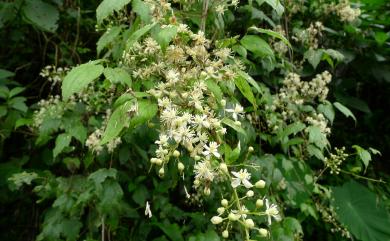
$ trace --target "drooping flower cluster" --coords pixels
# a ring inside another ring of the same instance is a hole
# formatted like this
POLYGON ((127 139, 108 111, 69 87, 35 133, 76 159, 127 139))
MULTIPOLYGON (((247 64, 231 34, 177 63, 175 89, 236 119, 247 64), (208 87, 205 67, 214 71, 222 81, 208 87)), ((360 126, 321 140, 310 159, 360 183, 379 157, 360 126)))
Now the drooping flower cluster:
POLYGON ((311 49, 315 49, 319 48, 319 39, 322 35, 322 32, 324 29, 322 22, 317 21, 314 23, 310 23, 309 27, 303 30, 297 32, 292 38, 296 41, 300 42, 311 49))
POLYGON ((327 6, 327 11, 330 12, 335 12, 339 16, 341 21, 344 22, 350 23, 355 21, 361 14, 361 10, 358 8, 352 8, 350 3, 349 0, 343 0, 338 3, 339 4, 332 3, 327 6))
POLYGON ((346 160, 349 155, 346 153, 345 152, 345 147, 341 147, 343 148, 335 148, 335 152, 337 153, 330 153, 330 155, 329 157, 325 157, 324 161, 326 168, 330 168, 330 173, 333 174, 339 174, 339 173, 341 170, 340 166, 341 166, 344 161, 346 160))
POLYGON ((56 85, 57 84, 61 83, 63 79, 69 71, 70 69, 67 67, 58 67, 50 65, 49 65, 44 68, 41 71, 39 75, 44 78, 45 78, 50 82, 51 82, 52 87, 56 85))

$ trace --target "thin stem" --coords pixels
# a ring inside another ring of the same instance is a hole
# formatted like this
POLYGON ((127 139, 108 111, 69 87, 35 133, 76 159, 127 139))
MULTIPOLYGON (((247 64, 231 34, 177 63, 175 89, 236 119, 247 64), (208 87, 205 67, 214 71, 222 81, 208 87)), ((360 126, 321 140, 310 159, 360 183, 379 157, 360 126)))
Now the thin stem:
POLYGON ((203 9, 201 19, 201 24, 200 28, 202 32, 205 32, 205 29, 207 16, 209 1, 210 0, 204 0, 203 3, 203 9))
POLYGON ((366 180, 374 182, 385 183, 386 183, 385 181, 381 180, 374 179, 362 176, 359 175, 352 172, 347 171, 343 170, 340 170, 340 172, 351 175, 357 178, 366 180))

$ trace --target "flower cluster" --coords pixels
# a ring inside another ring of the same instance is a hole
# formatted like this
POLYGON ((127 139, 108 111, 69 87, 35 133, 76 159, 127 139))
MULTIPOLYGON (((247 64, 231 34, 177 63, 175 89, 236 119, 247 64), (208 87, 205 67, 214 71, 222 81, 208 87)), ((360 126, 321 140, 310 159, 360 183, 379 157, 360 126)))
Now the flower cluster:
POLYGON ((292 38, 296 41, 300 42, 307 46, 311 49, 317 49, 319 46, 319 39, 322 35, 322 32, 324 29, 322 22, 317 21, 314 23, 310 23, 310 26, 306 29, 300 31, 295 34, 292 38))
POLYGON ((330 168, 330 173, 333 174, 339 174, 339 173, 341 169, 340 167, 345 160, 346 160, 349 155, 346 153, 345 152, 345 147, 341 147, 343 148, 335 148, 335 154, 331 153, 330 156, 325 158, 324 161, 326 168, 330 168))
POLYGON ((250 183, 251 175, 246 169, 241 169, 237 172, 225 173, 231 181, 231 185, 233 188, 233 194, 229 202, 226 198, 221 200, 221 207, 217 208, 218 215, 211 218, 211 222, 215 225, 224 225, 222 235, 225 239, 229 237, 229 231, 235 223, 241 225, 245 231, 246 236, 246 240, 250 240, 251 231, 253 230, 258 232, 261 236, 266 237, 270 234, 266 228, 262 228, 255 224, 259 217, 266 217, 268 225, 271 225, 273 219, 280 221, 281 217, 279 213, 278 206, 275 204, 271 204, 269 200, 260 196, 260 194, 254 191, 265 188, 266 184, 265 180, 259 180, 254 184, 250 183), (255 207, 251 210, 246 207, 245 202, 252 202, 256 205, 249 205, 255 207), (239 196, 240 193, 244 193, 242 197, 239 196))
POLYGON ((58 67, 50 65, 49 65, 44 68, 41 71, 39 75, 44 78, 45 78, 50 82, 51 82, 52 87, 53 87, 57 84, 61 83, 63 79, 69 71, 70 69, 67 67, 58 67))
MULTIPOLYGON (((193 186, 196 191, 206 196, 211 194, 214 183, 230 181, 230 187, 237 196, 237 190, 243 188, 248 189, 244 198, 251 199, 255 194, 252 187, 264 188, 265 182, 261 180, 254 185, 250 182, 251 174, 245 169, 233 172, 225 162, 225 157, 220 145, 229 145, 223 140, 227 130, 223 120, 228 119, 236 125, 240 126, 245 112, 243 107, 235 101, 218 97, 210 86, 225 86, 233 84, 237 72, 242 70, 242 65, 232 57, 232 51, 228 48, 215 48, 202 32, 194 33, 184 24, 161 25, 161 29, 169 29, 176 32, 170 45, 163 47, 152 37, 146 37, 123 53, 121 64, 132 72, 133 80, 142 83, 147 80, 154 83, 152 88, 148 88, 147 92, 158 101, 159 137, 155 142, 156 146, 155 155, 150 160, 151 164, 156 167, 157 174, 163 179, 170 162, 174 162, 181 175, 186 169, 193 171, 193 186), (190 166, 186 166, 180 159, 185 155, 191 157, 190 166)), ((251 215, 244 206, 240 204, 242 200, 236 196, 231 199, 231 205, 227 204, 219 209, 220 216, 214 217, 211 221, 215 224, 222 222, 221 214, 229 212, 234 220, 243 225, 246 230, 257 229, 264 236, 268 236, 268 230, 256 228, 253 220, 246 217, 251 215)), ((267 216, 270 224, 271 217, 280 220, 279 212, 276 205, 272 205, 266 200, 266 210, 261 210, 263 200, 259 198, 255 216, 267 216)), ((228 227, 221 236, 228 237, 228 227)), ((253 148, 249 148, 247 152, 253 152, 253 148)), ((187 197, 189 195, 185 187, 187 197)))
POLYGON ((350 23, 355 21, 361 14, 361 10, 358 8, 352 8, 350 3, 349 0, 342 0, 339 4, 332 3, 327 6, 327 11, 330 12, 336 12, 342 22, 346 22, 350 23))

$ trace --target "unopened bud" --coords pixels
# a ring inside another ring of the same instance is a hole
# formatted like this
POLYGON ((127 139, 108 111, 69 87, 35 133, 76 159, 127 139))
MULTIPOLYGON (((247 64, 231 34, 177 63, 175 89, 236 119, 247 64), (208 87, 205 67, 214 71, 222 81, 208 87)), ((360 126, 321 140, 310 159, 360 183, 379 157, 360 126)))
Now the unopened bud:
POLYGON ((159 176, 162 177, 164 177, 165 171, 163 166, 162 168, 160 168, 159 172, 159 176))
POLYGON ((218 214, 220 214, 220 215, 224 213, 225 212, 225 208, 223 207, 219 207, 217 210, 218 214))
POLYGON ((225 163, 221 163, 219 167, 221 171, 225 172, 223 173, 228 173, 228 168, 226 164, 225 163))
POLYGON ((247 228, 251 228, 250 229, 254 227, 255 225, 252 219, 247 219, 243 222, 245 222, 245 225, 247 228))
POLYGON ((211 192, 210 188, 206 187, 205 186, 204 193, 207 197, 208 196, 212 193, 211 192))
POLYGON ((178 169, 181 173, 185 168, 185 167, 183 163, 181 162, 179 162, 178 165, 178 169))
POLYGON ((248 190, 250 191, 247 191, 246 196, 249 197, 253 197, 254 196, 254 192, 252 190, 248 190))
POLYGON ((268 230, 263 228, 261 228, 260 227, 259 232, 262 237, 267 237, 268 235, 268 230))
POLYGON ((224 238, 228 238, 229 237, 229 233, 228 230, 224 230, 222 233, 222 237, 224 238))
POLYGON ((248 152, 250 152, 250 153, 254 151, 254 148, 251 146, 248 147, 248 152))
POLYGON ((222 218, 218 216, 215 216, 211 218, 211 222, 215 225, 219 224, 224 220, 222 218))
POLYGON ((221 199, 221 204, 223 207, 227 207, 228 205, 228 200, 224 199, 222 201, 221 199))
POLYGON ((228 215, 228 219, 231 221, 237 221, 239 218, 239 216, 233 213, 231 213, 228 215))
POLYGON ((256 207, 259 208, 263 207, 264 203, 265 202, 261 199, 257 199, 256 202, 256 207))
POLYGON ((224 108, 226 105, 226 100, 224 99, 221 100, 221 104, 224 108))
POLYGON ((179 157, 180 156, 180 152, 176 150, 173 152, 173 156, 175 157, 179 157))
POLYGON ((264 180, 260 180, 255 183, 255 187, 261 189, 265 187, 266 183, 264 180))

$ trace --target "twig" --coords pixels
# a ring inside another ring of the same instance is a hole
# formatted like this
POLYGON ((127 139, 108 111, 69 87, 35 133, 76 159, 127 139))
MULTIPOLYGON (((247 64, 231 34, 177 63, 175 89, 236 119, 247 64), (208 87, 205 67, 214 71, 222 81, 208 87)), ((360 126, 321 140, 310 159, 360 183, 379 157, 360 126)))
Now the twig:
POLYGON ((203 3, 203 9, 201 19, 201 24, 200 28, 202 32, 205 32, 205 28, 207 16, 209 1, 210 0, 204 0, 203 3))

